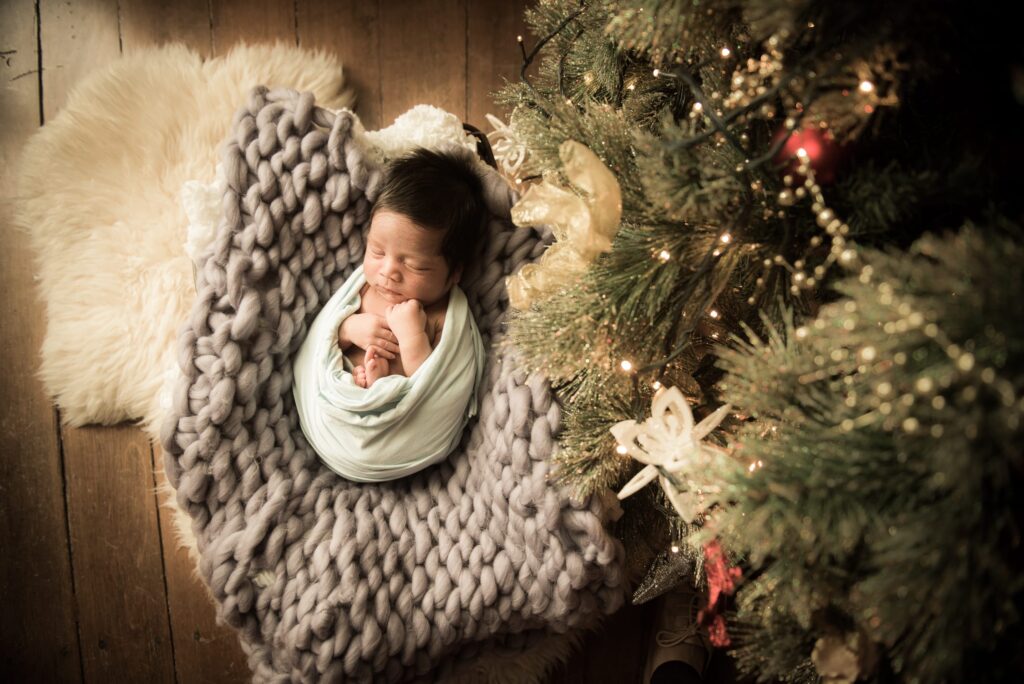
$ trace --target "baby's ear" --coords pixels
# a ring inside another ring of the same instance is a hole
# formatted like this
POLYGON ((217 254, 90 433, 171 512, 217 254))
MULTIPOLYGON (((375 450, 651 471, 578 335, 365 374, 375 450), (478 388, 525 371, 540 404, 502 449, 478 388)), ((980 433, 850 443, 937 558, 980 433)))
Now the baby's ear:
POLYGON ((454 285, 459 283, 462 275, 463 267, 460 265, 453 270, 449 278, 450 280, 450 284, 454 285))

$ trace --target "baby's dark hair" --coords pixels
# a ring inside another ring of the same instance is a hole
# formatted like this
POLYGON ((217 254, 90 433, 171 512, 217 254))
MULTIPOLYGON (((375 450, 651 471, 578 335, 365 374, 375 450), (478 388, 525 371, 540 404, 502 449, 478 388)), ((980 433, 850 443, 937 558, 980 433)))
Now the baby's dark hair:
POLYGON ((421 226, 445 232, 441 248, 450 271, 465 266, 474 256, 483 236, 487 213, 484 201, 482 183, 467 156, 418 148, 412 152, 391 162, 387 167, 381 189, 371 214, 384 210, 404 215, 421 226))

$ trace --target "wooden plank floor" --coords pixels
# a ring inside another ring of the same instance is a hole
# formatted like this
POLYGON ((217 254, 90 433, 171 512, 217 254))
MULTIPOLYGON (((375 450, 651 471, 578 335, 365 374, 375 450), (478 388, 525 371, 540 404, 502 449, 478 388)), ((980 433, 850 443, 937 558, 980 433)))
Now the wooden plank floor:
MULTIPOLYGON (((45 327, 44 312, 36 300, 28 242, 8 223, 9 209, 0 217, 3 245, 0 255, 0 344, 3 387, 0 408, 0 548, 4 549, 0 575, 0 673, 7 682, 244 682, 250 675, 234 632, 214 623, 214 609, 193 573, 186 550, 175 548, 170 511, 159 507, 155 489, 164 479, 160 458, 139 429, 129 424, 76 429, 64 426, 34 376, 45 327)), ((70 90, 89 72, 143 47, 174 40, 185 42, 206 57, 224 54, 236 41, 284 40, 303 47, 322 47, 336 52, 344 62, 348 81, 358 89, 357 111, 369 129, 379 128, 417 102, 433 103, 486 130, 484 112, 506 114, 490 103, 489 94, 506 79, 518 78, 520 56, 514 37, 526 33, 522 18, 525 0, 482 2, 460 0, 331 2, 326 0, 13 0, 0 3, 3 73, 0 196, 9 197, 13 188, 11 165, 25 138, 60 112, 70 90)), ((551 682, 639 682, 649 632, 650 606, 626 607, 550 678, 551 682)))

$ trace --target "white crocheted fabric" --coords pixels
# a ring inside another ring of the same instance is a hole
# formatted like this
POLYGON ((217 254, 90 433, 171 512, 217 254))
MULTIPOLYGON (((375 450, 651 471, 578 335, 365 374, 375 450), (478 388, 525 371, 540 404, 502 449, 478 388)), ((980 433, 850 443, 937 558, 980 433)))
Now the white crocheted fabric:
POLYGON ((544 251, 543 231, 517 228, 508 221, 513 194, 499 174, 479 163, 492 217, 482 254, 461 281, 489 351, 478 421, 471 423, 459 449, 444 462, 405 479, 372 485, 348 482, 325 467, 303 439, 291 394, 291 359, 320 307, 362 260, 370 204, 376 196, 381 166, 353 132, 359 122, 351 112, 316 108, 311 94, 257 87, 238 114, 222 155, 226 183, 218 232, 199 260, 196 302, 178 337, 179 372, 169 416, 161 434, 166 471, 180 507, 192 518, 203 574, 225 622, 237 628, 256 681, 432 681, 484 648, 527 649, 547 634, 590 624, 621 606, 627 591, 622 546, 604 527, 615 506, 608 499, 577 501, 548 482, 549 465, 560 423, 560 408, 545 379, 518 370, 513 349, 498 343, 508 302, 503 278, 544 251))

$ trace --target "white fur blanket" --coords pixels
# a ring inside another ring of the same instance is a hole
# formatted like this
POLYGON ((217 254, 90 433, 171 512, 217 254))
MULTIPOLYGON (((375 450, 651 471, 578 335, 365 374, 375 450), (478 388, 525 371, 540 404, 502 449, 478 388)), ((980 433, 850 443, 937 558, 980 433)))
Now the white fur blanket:
POLYGON ((339 108, 353 104, 353 94, 343 89, 342 66, 335 56, 284 46, 237 46, 227 56, 206 61, 182 44, 145 50, 117 61, 85 78, 71 93, 62 111, 28 140, 19 163, 14 223, 30 233, 39 290, 48 317, 39 377, 48 395, 61 407, 62 421, 73 426, 138 419, 152 439, 157 439, 163 411, 159 395, 165 370, 173 364, 172 348, 177 326, 185 319, 195 295, 192 264, 184 249, 188 222, 178 197, 184 183, 190 179, 213 180, 218 146, 228 131, 233 114, 253 84, 276 83, 314 92, 325 106, 339 108))

